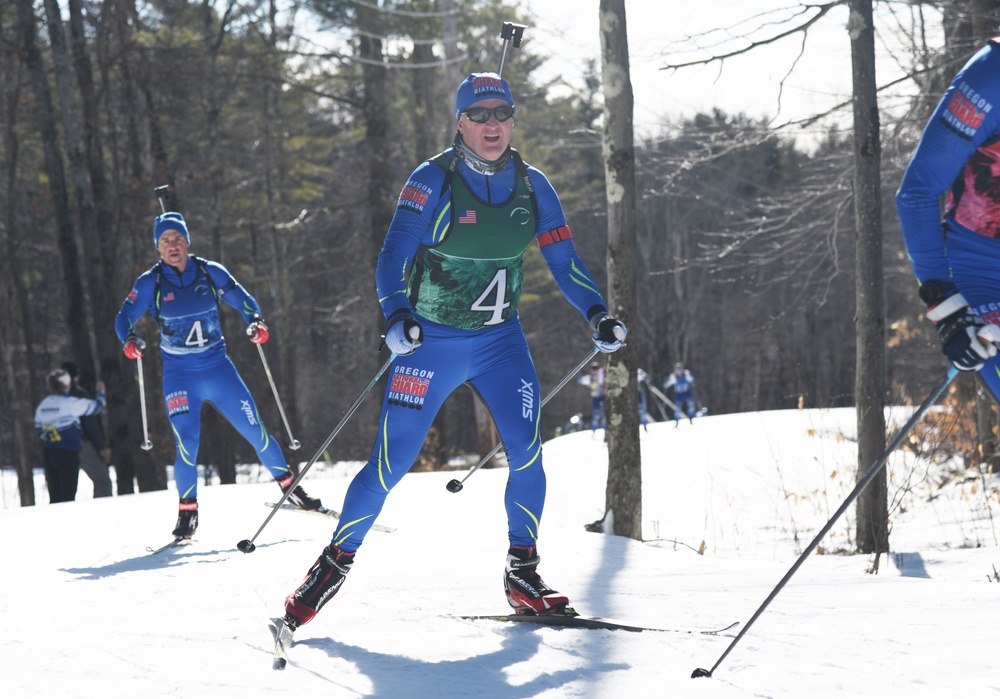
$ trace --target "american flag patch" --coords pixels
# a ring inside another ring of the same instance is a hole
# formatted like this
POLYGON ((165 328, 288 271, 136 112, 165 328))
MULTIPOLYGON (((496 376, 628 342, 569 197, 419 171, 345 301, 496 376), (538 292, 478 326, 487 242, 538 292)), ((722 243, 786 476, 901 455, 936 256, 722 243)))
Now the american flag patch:
POLYGON ((459 224, 475 224, 477 221, 476 210, 467 210, 459 214, 458 221, 459 224))
POLYGON ((174 292, 170 292, 164 296, 163 301, 168 302, 173 301, 175 298, 174 292))

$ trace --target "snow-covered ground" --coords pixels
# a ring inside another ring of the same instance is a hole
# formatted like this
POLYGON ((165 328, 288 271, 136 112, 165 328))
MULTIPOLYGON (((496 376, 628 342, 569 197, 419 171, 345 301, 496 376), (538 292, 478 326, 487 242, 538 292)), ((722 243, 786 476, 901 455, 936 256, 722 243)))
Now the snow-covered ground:
MULTIPOLYGON (((748 621, 853 487, 856 453, 853 409, 709 416, 678 427, 658 422, 642 433, 644 542, 584 531, 603 511, 607 459, 599 433, 575 432, 545 444, 549 496, 540 538, 541 573, 583 612, 676 631, 639 633, 545 628, 458 619, 457 615, 505 612, 501 575, 506 550, 502 470, 480 470, 454 495, 444 485, 461 473, 411 473, 391 495, 380 521, 397 531, 370 534, 344 587, 313 622, 299 630, 286 672, 271 671, 272 642, 267 625, 329 539, 334 522, 309 514, 281 511, 259 533, 256 552, 242 555, 234 545, 253 536, 270 512, 261 504, 280 495, 273 482, 201 487, 198 541, 189 547, 149 556, 145 548, 167 542, 177 513, 173 490, 92 501, 84 474, 78 502, 19 509, 10 471, 4 471, 0 601, 0 686, 5 697, 377 697, 382 699, 628 697, 1000 697, 1000 661, 995 644, 1000 621, 998 485, 994 477, 971 476, 940 485, 930 464, 899 452, 889 462, 893 514, 892 549, 872 576, 870 556, 820 555, 852 548, 852 508, 742 638, 683 633, 748 621), (710 668, 732 647, 711 678, 691 679, 695 668, 710 668)), ((351 475, 360 463, 313 468, 304 480, 308 491, 338 510, 351 475)))

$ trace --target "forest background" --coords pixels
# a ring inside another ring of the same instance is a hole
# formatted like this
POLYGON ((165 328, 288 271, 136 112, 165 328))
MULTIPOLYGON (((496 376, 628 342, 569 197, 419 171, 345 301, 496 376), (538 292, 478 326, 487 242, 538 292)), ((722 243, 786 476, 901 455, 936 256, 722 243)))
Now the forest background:
MULTIPOLYGON (((18 0, 0 6, 0 463, 17 468, 22 506, 36 502, 30 472, 41 460, 31 421, 49 370, 70 358, 78 363, 87 388, 98 378, 108 383, 107 427, 120 494, 165 488, 174 448, 162 401, 157 329, 148 316, 139 327, 147 343, 145 387, 152 451, 144 451, 135 363, 124 358, 111 322, 136 277, 156 261, 151 224, 160 210, 152 189, 170 184, 171 206, 189 220, 192 253, 221 262, 258 298, 272 333, 265 349, 294 436, 303 444, 303 461, 320 445, 388 355, 379 348, 383 323, 374 290, 375 260, 402 184, 415 164, 447 147, 454 133, 453 91, 464 74, 497 66, 500 25, 523 16, 523 6, 498 0, 246 0, 240 1, 18 0), (338 50, 317 47, 315 31, 341 36, 338 50)), ((636 142, 638 313, 628 338, 639 364, 658 384, 678 360, 695 372, 702 397, 714 413, 854 405, 855 335, 853 167, 849 99, 839 108, 790 125, 720 108, 663 124, 636 142), (804 146, 794 129, 806 123, 823 134, 804 146)), ((922 314, 891 198, 927 117, 953 73, 1000 27, 1000 2, 884 2, 876 32, 892 36, 893 58, 905 77, 892 80, 896 108, 881 115, 887 403, 919 402, 946 367, 933 330, 922 314)), ((554 181, 578 249, 603 289, 608 239, 601 140, 600 65, 585 65, 582 85, 542 75, 547 45, 530 33, 504 67, 519 106, 513 146, 554 181)), ((521 314, 544 392, 554 385, 591 347, 587 326, 562 298, 536 250, 529 250, 521 314)), ((448 399, 425 446, 419 467, 432 468, 483 450, 474 395, 464 388, 448 399)), ((228 347, 273 434, 288 443, 265 372, 236 312, 221 311, 228 347)), ((256 458, 231 427, 209 408, 199 460, 232 483, 236 465, 256 458)), ((365 460, 371 447, 378 397, 365 401, 329 449, 332 460, 365 460)), ((583 390, 569 386, 547 403, 542 428, 547 439, 589 404, 583 390)), ((846 3, 787 3, 802 10, 796 35, 808 42, 809 18, 846 3)), ((977 399, 973 378, 960 377, 965 401, 977 399)), ((967 459, 988 459, 994 451, 970 446, 967 459)))

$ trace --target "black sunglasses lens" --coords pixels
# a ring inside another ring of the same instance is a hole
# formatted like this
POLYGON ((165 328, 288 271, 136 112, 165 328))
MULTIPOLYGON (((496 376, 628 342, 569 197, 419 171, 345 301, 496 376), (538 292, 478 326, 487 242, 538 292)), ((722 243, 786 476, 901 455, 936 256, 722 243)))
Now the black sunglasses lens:
POLYGON ((485 123, 489 120, 490 110, 480 107, 474 107, 467 110, 465 113, 469 120, 478 123, 485 123))
POLYGON ((502 122, 511 118, 514 113, 514 108, 507 105, 503 105, 492 109, 481 107, 472 107, 465 111, 465 113, 469 120, 478 123, 483 124, 488 122, 491 114, 495 116, 498 122, 502 122))

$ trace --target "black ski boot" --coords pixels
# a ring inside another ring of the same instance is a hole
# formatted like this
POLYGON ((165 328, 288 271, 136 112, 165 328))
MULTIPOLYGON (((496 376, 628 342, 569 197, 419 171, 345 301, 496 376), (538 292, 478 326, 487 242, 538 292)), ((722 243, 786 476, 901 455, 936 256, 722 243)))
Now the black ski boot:
POLYGON ((511 547, 508 553, 504 576, 504 584, 508 601, 517 614, 546 614, 561 613, 568 604, 568 597, 553 590, 542 580, 536 570, 540 560, 536 546, 528 547, 511 547))
MULTIPOLYGON (((298 485, 288 494, 287 501, 297 507, 304 510, 317 510, 322 507, 322 503, 320 499, 309 496, 304 490, 301 485, 298 485)), ((296 475, 294 472, 290 471, 288 475, 280 479, 276 479, 283 492, 287 492, 292 483, 295 481, 296 475)))
POLYGON ((353 564, 355 553, 344 551, 332 543, 326 547, 308 572, 304 580, 296 590, 286 598, 284 622, 293 631, 299 626, 308 622, 314 617, 326 602, 336 594, 353 564))
POLYGON ((179 513, 177 523, 172 533, 175 537, 189 539, 194 535, 198 525, 198 506, 196 498, 181 498, 179 502, 179 513))

